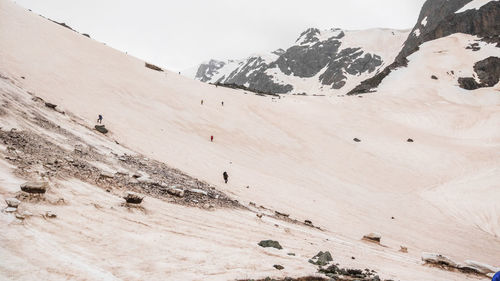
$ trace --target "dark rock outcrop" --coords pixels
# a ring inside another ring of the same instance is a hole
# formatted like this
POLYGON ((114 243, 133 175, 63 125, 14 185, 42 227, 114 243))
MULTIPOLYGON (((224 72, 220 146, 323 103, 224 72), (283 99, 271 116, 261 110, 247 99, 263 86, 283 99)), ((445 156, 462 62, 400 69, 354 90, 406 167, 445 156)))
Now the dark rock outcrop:
POLYGON ((95 129, 99 132, 103 134, 107 134, 108 132, 108 131, 105 127, 105 125, 95 125, 95 129))
POLYGON ((480 84, 476 82, 474 78, 470 77, 466 77, 464 78, 459 78, 458 81, 460 87, 467 90, 474 90, 480 88, 480 84))
POLYGON ((316 264, 314 265, 324 266, 328 264, 329 262, 333 261, 333 259, 329 251, 323 252, 321 251, 308 261, 310 262, 308 263, 316 264))
POLYGON ((441 38, 456 33, 462 33, 476 35, 486 42, 495 43, 500 47, 500 11, 500 1, 492 1, 486 4, 477 10, 473 9, 459 13, 455 13, 467 4, 473 0, 456 0, 452 1, 444 0, 427 0, 424 4, 417 22, 405 43, 403 48, 396 58, 394 62, 379 73, 373 77, 364 81, 348 93, 348 95, 353 95, 373 92, 376 87, 378 87, 382 80, 397 68, 407 66, 407 57, 418 50, 420 45, 425 42, 441 38))
POLYGON ((20 187, 22 191, 33 194, 45 194, 48 188, 48 183, 46 182, 27 182, 23 184, 20 187))
POLYGON ((474 70, 480 82, 479 84, 473 77, 462 77, 458 79, 459 86, 464 89, 469 90, 474 90, 479 88, 488 87, 492 87, 497 84, 500 80, 500 58, 491 56, 474 64, 474 70))
POLYGON ((500 79, 500 58, 491 56, 481 61, 477 62, 474 66, 474 70, 478 77, 481 82, 481 87, 492 87, 498 83, 500 79))
POLYGON ((265 248, 271 247, 274 248, 281 250, 282 248, 282 247, 278 241, 270 240, 263 240, 259 242, 258 245, 265 248))

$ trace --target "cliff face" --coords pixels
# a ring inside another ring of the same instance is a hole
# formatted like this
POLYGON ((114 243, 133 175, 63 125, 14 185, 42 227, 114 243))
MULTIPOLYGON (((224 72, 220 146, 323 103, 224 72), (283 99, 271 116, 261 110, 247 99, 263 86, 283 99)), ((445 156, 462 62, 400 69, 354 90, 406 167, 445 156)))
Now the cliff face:
POLYGON ((456 33, 464 33, 478 36, 484 41, 497 44, 500 48, 500 1, 491 1, 484 5, 477 8, 467 9, 467 5, 474 4, 472 0, 427 0, 423 6, 417 23, 408 37, 401 51, 396 58, 394 62, 379 73, 373 77, 364 81, 347 94, 351 95, 367 93, 373 91, 391 71, 399 67, 406 66, 408 56, 417 51, 422 43, 444 37, 456 33))

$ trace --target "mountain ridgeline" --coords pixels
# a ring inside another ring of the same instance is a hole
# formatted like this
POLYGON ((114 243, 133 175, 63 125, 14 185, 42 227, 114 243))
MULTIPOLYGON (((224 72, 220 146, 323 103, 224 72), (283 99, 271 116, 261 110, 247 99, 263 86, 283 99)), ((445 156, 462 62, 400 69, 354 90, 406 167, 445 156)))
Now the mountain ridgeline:
POLYGON ((410 55, 419 50, 419 46, 426 42, 448 36, 455 33, 463 33, 478 36, 483 42, 494 43, 500 48, 500 1, 460 0, 429 0, 424 3, 416 25, 411 30, 374 29, 358 31, 348 31, 339 29, 321 30, 314 28, 308 29, 301 34, 294 44, 285 50, 279 49, 271 53, 253 55, 245 59, 223 61, 211 60, 200 65, 194 78, 203 82, 225 85, 236 85, 253 91, 277 94, 316 94, 329 93, 355 95, 374 92, 384 78, 397 68, 406 66, 410 55))
POLYGON ((321 30, 312 27, 303 32, 296 41, 294 45, 285 50, 279 49, 271 53, 254 55, 242 60, 217 61, 212 60, 199 66, 195 79, 210 83, 237 85, 259 92, 280 93, 313 94, 331 90, 338 90, 352 87, 352 78, 367 78, 375 74, 395 57, 409 31, 378 29, 359 31, 347 31, 339 29, 321 30))

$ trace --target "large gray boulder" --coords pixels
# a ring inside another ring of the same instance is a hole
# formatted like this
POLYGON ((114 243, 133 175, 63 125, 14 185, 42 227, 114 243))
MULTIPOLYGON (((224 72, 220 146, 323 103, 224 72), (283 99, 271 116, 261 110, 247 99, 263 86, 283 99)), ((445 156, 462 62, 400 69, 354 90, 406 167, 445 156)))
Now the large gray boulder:
POLYGON ((99 132, 103 134, 107 134, 108 132, 108 131, 105 127, 105 125, 95 125, 95 129, 99 132))
POLYGON ((48 183, 46 182, 27 182, 23 184, 20 187, 22 191, 33 194, 43 194, 47 191, 48 187, 48 183))
POLYGON ((132 204, 140 204, 143 200, 144 197, 134 192, 127 192, 125 196, 123 197, 126 201, 127 203, 132 204))
POLYGON ((270 240, 263 240, 259 242, 258 245, 265 248, 271 247, 274 248, 281 250, 282 248, 282 247, 278 241, 270 240))
POLYGON ((309 262, 316 265, 323 266, 327 265, 329 262, 333 261, 333 259, 329 251, 323 252, 321 251, 309 260, 309 262))

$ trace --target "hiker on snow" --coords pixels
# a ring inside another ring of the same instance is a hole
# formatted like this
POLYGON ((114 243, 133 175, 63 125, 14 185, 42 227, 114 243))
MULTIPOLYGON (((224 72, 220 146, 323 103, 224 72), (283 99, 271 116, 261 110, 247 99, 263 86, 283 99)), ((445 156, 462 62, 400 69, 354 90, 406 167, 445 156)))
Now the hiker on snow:
POLYGON ((226 171, 223 172, 223 177, 226 184, 227 184, 228 180, 228 175, 226 171))
POLYGON ((492 281, 500 281, 500 271, 498 272, 493 276, 492 281))
POLYGON ((103 118, 104 117, 100 114, 99 113, 97 123, 100 123, 101 125, 103 118))
POLYGON ((213 136, 213 134, 210 139, 211 141, 212 143, 214 138, 213 136))

